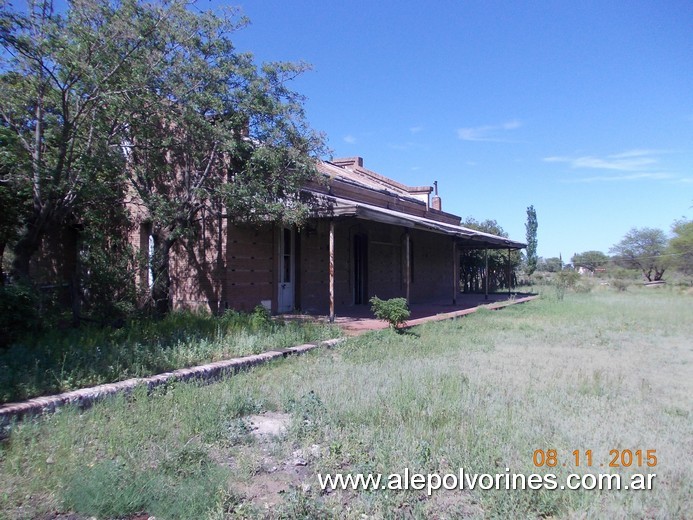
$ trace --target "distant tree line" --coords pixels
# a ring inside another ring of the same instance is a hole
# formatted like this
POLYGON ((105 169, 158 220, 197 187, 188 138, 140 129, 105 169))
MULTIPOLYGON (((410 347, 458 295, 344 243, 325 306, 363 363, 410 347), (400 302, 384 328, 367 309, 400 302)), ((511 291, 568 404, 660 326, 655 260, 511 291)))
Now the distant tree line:
POLYGON ((566 269, 583 269, 592 274, 598 274, 614 268, 620 268, 640 274, 646 282, 663 281, 666 272, 675 272, 686 277, 693 277, 693 221, 684 218, 674 222, 669 238, 663 230, 654 228, 633 228, 617 243, 609 249, 610 256, 600 251, 592 250, 574 254, 566 266, 560 257, 540 258, 537 267, 537 271, 556 272, 566 269))

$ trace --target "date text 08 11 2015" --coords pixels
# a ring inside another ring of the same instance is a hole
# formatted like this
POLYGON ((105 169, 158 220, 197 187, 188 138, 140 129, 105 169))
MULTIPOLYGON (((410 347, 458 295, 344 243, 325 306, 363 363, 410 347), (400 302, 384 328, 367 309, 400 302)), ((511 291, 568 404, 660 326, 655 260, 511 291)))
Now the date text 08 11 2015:
POLYGON ((546 450, 538 449, 533 452, 533 462, 536 467, 552 467, 561 466, 565 467, 571 465, 575 467, 585 466, 590 467, 594 465, 613 467, 655 467, 658 461, 655 449, 642 450, 642 449, 633 450, 627 449, 611 449, 607 458, 603 462, 595 461, 592 450, 574 450, 565 458, 559 457, 559 452, 555 449, 550 449, 546 450))

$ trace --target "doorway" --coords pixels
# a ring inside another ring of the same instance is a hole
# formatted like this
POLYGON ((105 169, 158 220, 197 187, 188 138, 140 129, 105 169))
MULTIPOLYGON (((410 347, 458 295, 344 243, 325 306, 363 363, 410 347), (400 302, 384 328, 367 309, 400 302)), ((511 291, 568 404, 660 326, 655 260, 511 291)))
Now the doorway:
POLYGON ((368 299, 367 282, 367 275, 368 271, 367 262, 367 237, 363 234, 355 234, 353 237, 353 284, 354 304, 359 305, 367 303, 368 299))
POLYGON ((289 312, 294 310, 295 300, 295 234, 292 228, 285 227, 280 229, 279 244, 279 265, 278 288, 278 312, 281 313, 289 312))

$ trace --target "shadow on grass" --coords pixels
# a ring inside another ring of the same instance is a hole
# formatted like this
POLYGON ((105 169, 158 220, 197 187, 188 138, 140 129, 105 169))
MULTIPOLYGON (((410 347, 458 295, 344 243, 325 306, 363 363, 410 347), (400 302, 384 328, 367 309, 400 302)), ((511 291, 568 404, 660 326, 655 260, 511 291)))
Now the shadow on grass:
POLYGON ((282 348, 337 336, 336 327, 313 323, 284 322, 272 319, 267 312, 257 310, 251 313, 228 312, 221 316, 198 312, 174 312, 159 320, 147 319, 133 320, 121 328, 88 326, 76 329, 40 331, 27 334, 0 351, 0 404, 138 377, 142 377, 208 362, 254 354, 271 349, 282 348))
POLYGON ((401 328, 395 329, 396 333, 400 335, 418 338, 420 338, 420 334, 412 330, 413 325, 401 328))

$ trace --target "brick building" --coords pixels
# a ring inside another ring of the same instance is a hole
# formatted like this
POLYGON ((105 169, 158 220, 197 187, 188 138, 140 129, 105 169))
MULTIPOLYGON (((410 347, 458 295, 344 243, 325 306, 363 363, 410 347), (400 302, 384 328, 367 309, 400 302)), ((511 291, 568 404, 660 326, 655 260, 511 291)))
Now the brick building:
MULTIPOLYGON (((201 220, 198 240, 176 245, 171 256, 172 299, 174 308, 208 307, 213 313, 229 309, 250 310, 260 303, 276 313, 296 311, 324 314, 347 313, 352 306, 366 304, 374 294, 381 298, 404 297, 411 303, 454 301, 459 291, 459 252, 464 248, 519 249, 526 246, 522 243, 461 227, 459 216, 442 211, 440 199, 431 187, 408 187, 364 168, 362 158, 347 158, 320 163, 318 168, 326 182, 305 186, 305 192, 317 202, 312 218, 302 228, 288 228, 270 225, 250 226, 229 224, 221 215, 201 220)), ((146 252, 148 237, 146 226, 141 226, 139 240, 140 248, 146 252)))

